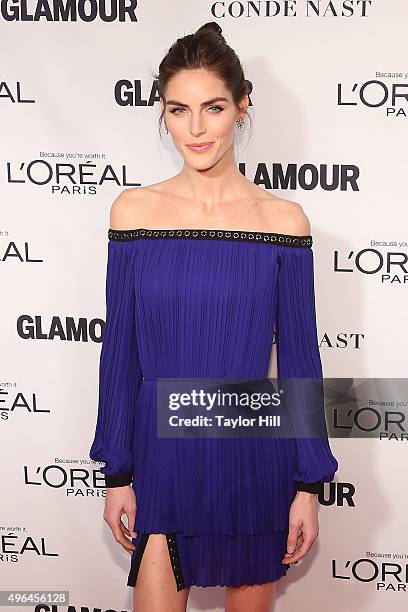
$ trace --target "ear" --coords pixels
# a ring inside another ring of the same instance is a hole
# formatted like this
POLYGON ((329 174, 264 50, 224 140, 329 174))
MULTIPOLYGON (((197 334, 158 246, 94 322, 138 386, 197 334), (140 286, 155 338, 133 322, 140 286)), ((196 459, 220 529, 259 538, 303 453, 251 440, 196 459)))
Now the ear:
POLYGON ((239 105, 243 112, 244 112, 244 116, 246 115, 248 110, 249 104, 249 96, 246 94, 240 101, 239 105))
POLYGON ((249 96, 247 93, 243 98, 243 105, 245 109, 246 110, 247 110, 250 104, 249 96))

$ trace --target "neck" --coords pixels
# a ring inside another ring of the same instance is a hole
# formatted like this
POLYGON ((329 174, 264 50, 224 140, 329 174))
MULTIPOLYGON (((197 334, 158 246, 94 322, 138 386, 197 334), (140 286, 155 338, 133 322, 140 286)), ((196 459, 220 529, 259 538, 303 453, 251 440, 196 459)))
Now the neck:
POLYGON ((175 178, 175 183, 184 197, 193 201, 205 212, 211 213, 215 207, 225 202, 237 199, 242 199, 243 189, 247 189, 246 180, 239 170, 235 162, 231 147, 221 159, 213 166, 207 169, 201 170, 185 164, 180 172, 175 178))

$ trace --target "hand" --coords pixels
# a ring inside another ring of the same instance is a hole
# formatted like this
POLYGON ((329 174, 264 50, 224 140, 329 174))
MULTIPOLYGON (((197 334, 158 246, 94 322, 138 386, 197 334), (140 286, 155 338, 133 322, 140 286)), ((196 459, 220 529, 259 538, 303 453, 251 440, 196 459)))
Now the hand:
POLYGON ((306 555, 310 549, 319 532, 317 509, 317 495, 308 492, 298 491, 291 505, 289 515, 289 530, 287 542, 287 551, 281 563, 288 564, 295 563, 306 555))
POLYGON ((132 486, 127 485, 125 486, 107 488, 103 518, 107 522, 113 533, 115 539, 126 550, 131 554, 135 549, 135 545, 125 536, 136 537, 136 533, 133 531, 136 513, 136 498, 132 486), (122 514, 127 514, 128 529, 124 524, 121 519, 122 514))

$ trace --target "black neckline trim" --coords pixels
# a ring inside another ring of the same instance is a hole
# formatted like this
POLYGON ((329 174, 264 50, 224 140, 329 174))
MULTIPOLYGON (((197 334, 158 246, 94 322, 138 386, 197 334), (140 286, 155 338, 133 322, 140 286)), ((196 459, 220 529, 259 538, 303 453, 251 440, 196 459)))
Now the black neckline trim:
POLYGON ((311 235, 294 235, 272 232, 212 229, 192 228, 158 229, 139 228, 126 230, 120 230, 109 228, 108 233, 109 240, 120 241, 129 241, 139 239, 181 239, 216 240, 226 240, 252 242, 275 244, 286 246, 309 248, 313 243, 313 239, 311 235))

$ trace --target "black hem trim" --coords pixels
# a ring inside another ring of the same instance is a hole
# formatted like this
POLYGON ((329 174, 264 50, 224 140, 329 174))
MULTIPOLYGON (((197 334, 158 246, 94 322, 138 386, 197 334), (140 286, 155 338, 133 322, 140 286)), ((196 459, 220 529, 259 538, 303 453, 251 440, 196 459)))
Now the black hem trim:
POLYGON ((111 488, 129 485, 132 483, 133 474, 129 472, 130 473, 122 473, 110 475, 105 475, 105 483, 107 488, 111 488))
POLYGON ((149 534, 142 533, 137 548, 134 552, 134 556, 132 560, 131 567, 128 577, 127 586, 135 586, 137 576, 143 553, 145 549, 148 540, 149 534))
POLYGON ((172 238, 176 239, 180 238, 208 240, 224 240, 265 243, 287 246, 308 248, 312 246, 313 240, 312 235, 293 235, 275 232, 206 229, 194 228, 156 229, 140 228, 125 230, 120 230, 109 228, 108 233, 108 239, 116 241, 128 241, 138 239, 155 239, 172 238))

